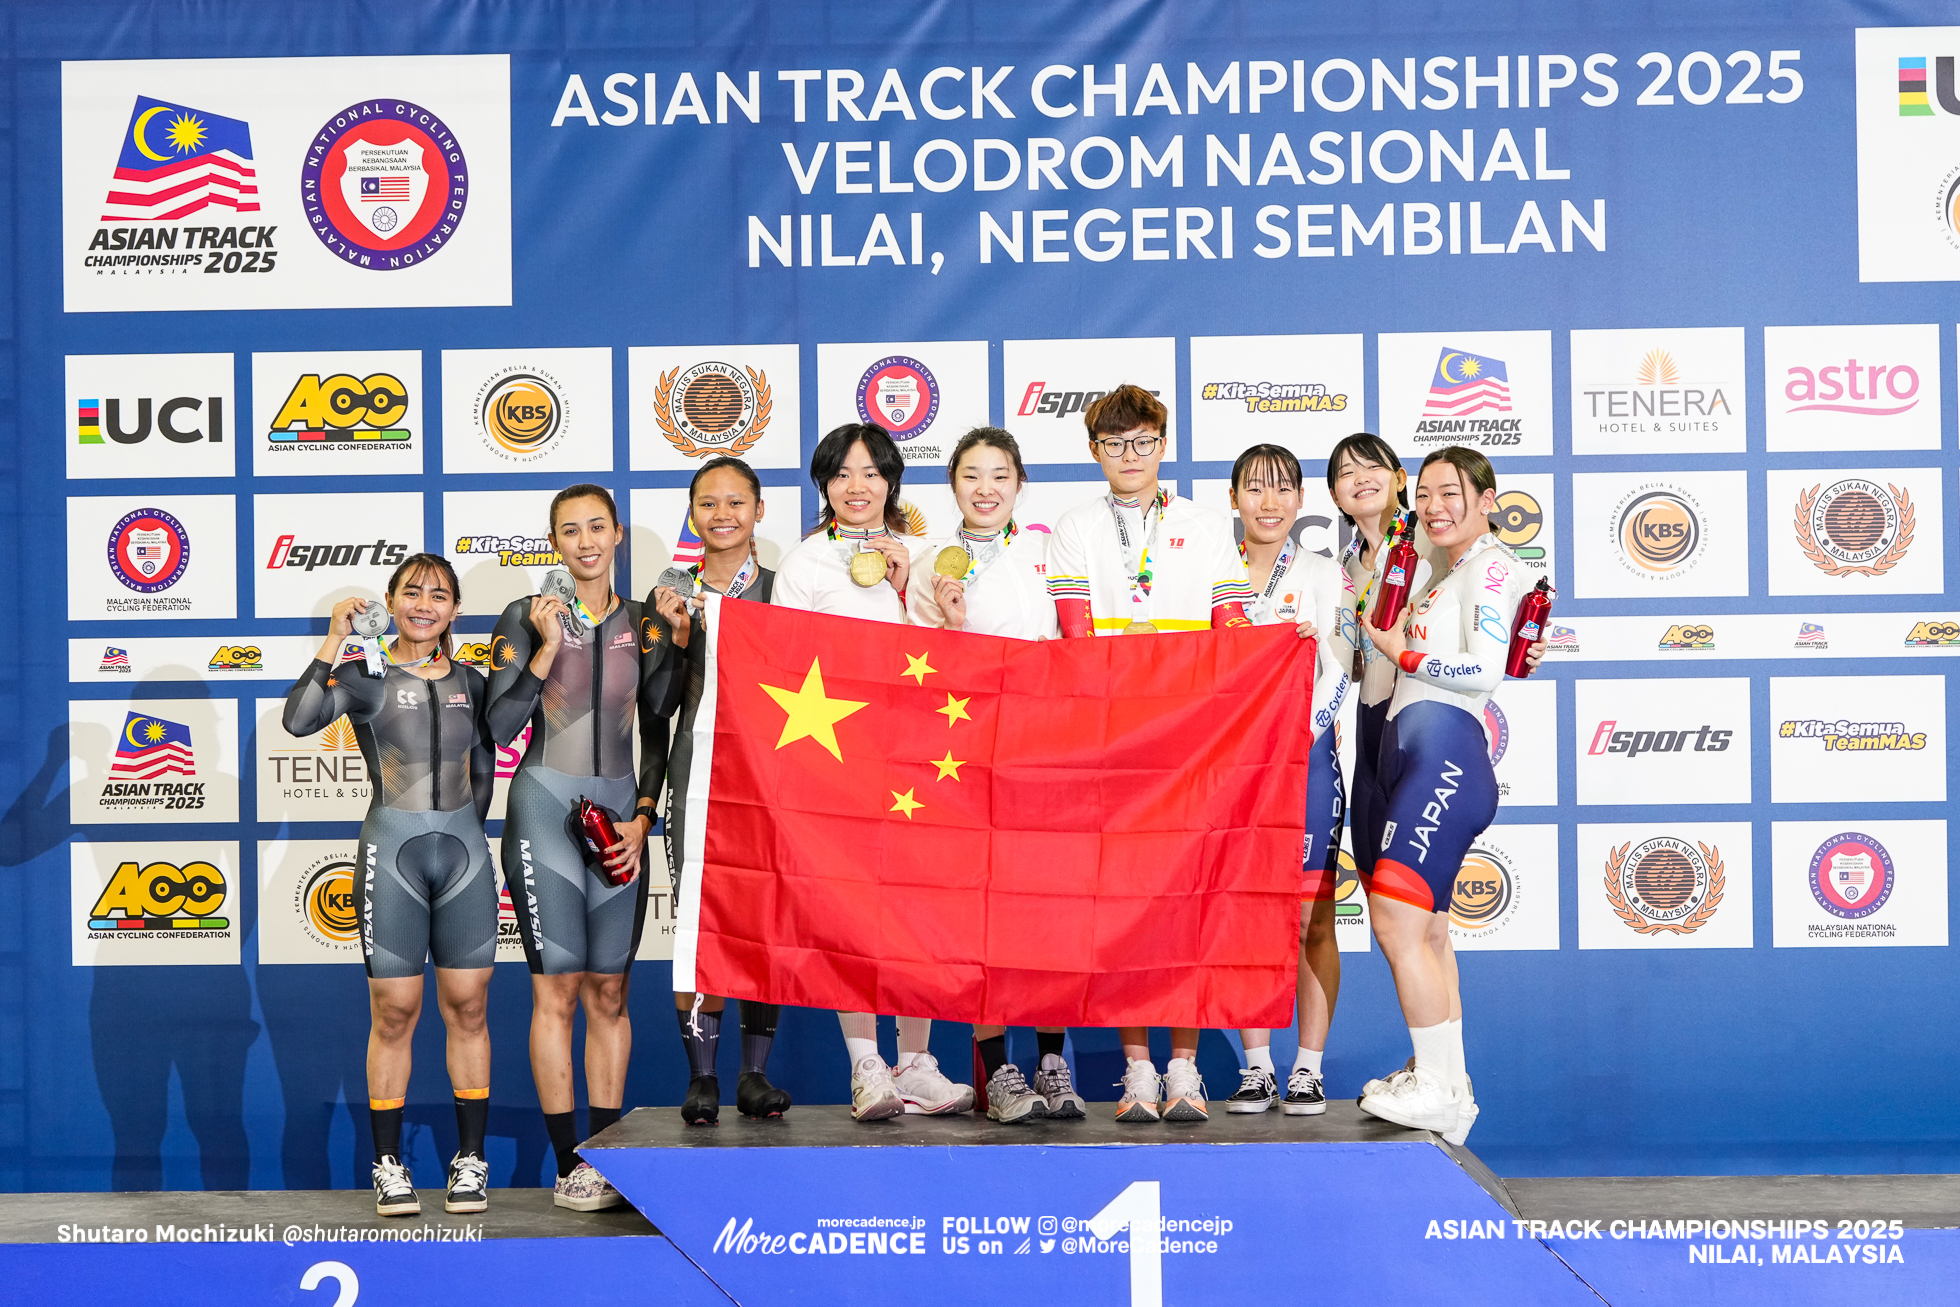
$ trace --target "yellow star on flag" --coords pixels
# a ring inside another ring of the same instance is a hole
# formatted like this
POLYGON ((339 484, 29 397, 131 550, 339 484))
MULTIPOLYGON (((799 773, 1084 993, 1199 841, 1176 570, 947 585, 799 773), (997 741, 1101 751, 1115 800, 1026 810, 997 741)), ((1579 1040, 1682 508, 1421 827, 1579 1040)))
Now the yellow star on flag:
POLYGON ((956 780, 961 779, 957 770, 965 764, 965 760, 955 760, 950 751, 943 760, 931 760, 931 764, 939 769, 939 775, 934 779, 943 780, 949 776, 956 780))
POLYGON ((927 661, 927 655, 915 655, 906 654, 908 665, 900 676, 913 676, 917 684, 922 687, 924 676, 928 674, 936 674, 938 669, 931 668, 927 661))
POLYGON ((891 792, 895 802, 890 810, 896 812, 902 812, 907 816, 908 820, 912 819, 913 811, 925 806, 914 798, 916 786, 902 794, 895 791, 891 792))
POLYGON ((972 720, 966 709, 966 705, 970 702, 970 698, 956 698, 948 692, 946 705, 935 711, 948 717, 949 728, 959 720, 972 720))
POLYGON ((760 686, 788 713, 776 749, 806 737, 815 740, 841 762, 842 756, 833 730, 836 723, 867 706, 864 702, 827 698, 818 659, 814 658, 800 690, 793 691, 764 684, 760 686))

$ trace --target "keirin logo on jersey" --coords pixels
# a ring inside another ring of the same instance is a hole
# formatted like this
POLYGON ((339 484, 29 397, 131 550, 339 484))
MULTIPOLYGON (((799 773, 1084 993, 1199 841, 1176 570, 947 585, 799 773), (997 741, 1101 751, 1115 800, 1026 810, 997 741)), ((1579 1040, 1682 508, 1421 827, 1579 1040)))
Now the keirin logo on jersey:
POLYGON ((1806 557, 1826 575, 1881 576, 1905 557, 1914 539, 1915 511, 1908 493, 1901 488, 1853 478, 1799 492, 1795 517, 1796 538, 1806 557))
POLYGON ((1647 484, 1632 491, 1615 506, 1608 521, 1614 545, 1623 566, 1637 576, 1656 581, 1672 580, 1694 569, 1706 551, 1705 515, 1697 500, 1687 492, 1665 484, 1647 484))
POLYGON ((1818 905, 1839 919, 1854 920, 1870 917, 1884 905, 1895 887, 1895 869, 1889 853, 1877 840, 1861 833, 1849 832, 1833 835, 1816 850, 1809 865, 1808 884, 1818 905))
POLYGON ((1719 908, 1725 887, 1724 870, 1718 847, 1663 836, 1609 850, 1604 883, 1607 898, 1616 915, 1631 929, 1646 936, 1662 933, 1691 934, 1707 923, 1719 908))
POLYGON ((401 99, 379 98, 352 105, 330 118, 309 143, 301 171, 301 200, 310 226, 329 251, 353 266, 377 271, 396 270, 422 262, 441 250, 462 220, 469 193, 469 173, 461 145, 445 123, 431 111, 401 99))
POLYGON ((661 375, 654 396, 654 416, 665 438, 682 454, 699 459, 719 455, 739 457, 752 448, 766 432, 772 412, 771 391, 765 371, 710 360, 683 369, 677 367, 661 375))
POLYGON ((1515 916, 1519 903, 1515 870, 1504 852, 1492 846, 1480 843, 1472 846, 1456 876, 1449 907, 1450 926, 1462 932, 1482 934, 1499 930, 1515 916))

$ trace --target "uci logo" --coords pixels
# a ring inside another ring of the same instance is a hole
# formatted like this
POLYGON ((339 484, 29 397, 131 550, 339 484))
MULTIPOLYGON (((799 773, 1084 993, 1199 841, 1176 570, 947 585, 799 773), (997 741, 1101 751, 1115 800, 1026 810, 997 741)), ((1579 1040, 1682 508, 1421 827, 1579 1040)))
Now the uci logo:
POLYGON ((208 918, 224 906, 228 889, 223 872, 210 862, 194 861, 181 866, 161 861, 140 866, 135 860, 121 863, 90 910, 91 918, 140 918, 163 924, 175 917, 208 918))

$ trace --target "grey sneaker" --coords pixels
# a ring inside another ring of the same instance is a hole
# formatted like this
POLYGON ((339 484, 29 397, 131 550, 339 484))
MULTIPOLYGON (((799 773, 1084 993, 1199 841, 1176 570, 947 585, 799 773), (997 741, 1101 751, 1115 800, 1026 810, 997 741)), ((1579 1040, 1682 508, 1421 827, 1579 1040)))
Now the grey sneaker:
POLYGON ((420 1213, 419 1199, 413 1187, 408 1171, 398 1158, 391 1155, 379 1158, 373 1168, 372 1174, 377 1214, 383 1216, 414 1216, 420 1213))
POLYGON ((1042 1096, 1030 1089, 1019 1067, 1008 1061, 989 1077, 986 1088, 988 1101, 987 1118, 1001 1123, 1023 1124, 1045 1118, 1049 1111, 1042 1096))
POLYGON ((1049 1053, 1043 1055, 1033 1083, 1034 1092, 1042 1096, 1046 1103, 1048 1117, 1052 1119, 1083 1119, 1086 1115, 1086 1101, 1073 1089, 1071 1072, 1065 1058, 1058 1054, 1049 1053))
POLYGON ((621 1204, 625 1199, 590 1163, 581 1161, 568 1176, 560 1177, 555 1183, 554 1205, 580 1211, 600 1210, 621 1204))

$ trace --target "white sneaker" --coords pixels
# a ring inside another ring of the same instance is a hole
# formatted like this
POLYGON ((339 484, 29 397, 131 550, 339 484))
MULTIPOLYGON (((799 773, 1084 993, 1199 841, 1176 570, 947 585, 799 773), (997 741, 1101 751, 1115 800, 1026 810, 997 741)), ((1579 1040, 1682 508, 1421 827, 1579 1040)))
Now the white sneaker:
POLYGON ((555 1184, 554 1205, 580 1211, 599 1210, 619 1205, 624 1201, 623 1196, 589 1163, 581 1161, 569 1175, 559 1178, 555 1184))
POLYGON ((1135 1059, 1128 1063, 1123 1079, 1119 1083, 1123 1091, 1117 1107, 1116 1120, 1124 1123, 1153 1122, 1160 1120, 1159 1103, 1162 1082, 1151 1063, 1135 1059))
POLYGON ((1045 1099, 1030 1088, 1018 1066, 1012 1062, 1006 1062, 987 1080, 988 1119, 1002 1123, 1021 1124, 1044 1119, 1048 1112, 1045 1099))
POLYGON ((1371 1079, 1365 1082, 1356 1100, 1357 1105, 1368 1096, 1384 1092, 1395 1075, 1415 1071, 1415 1060, 1413 1053, 1400 1071, 1391 1073, 1390 1077, 1385 1078, 1371 1079))
POLYGON ((1458 1121, 1455 1129, 1443 1133, 1444 1140, 1454 1146, 1462 1147, 1481 1110, 1474 1101, 1472 1084, 1466 1075, 1464 1089, 1459 1096, 1458 1121))
POLYGON ((1045 1099, 1048 1117, 1055 1119, 1083 1119, 1086 1115, 1086 1102, 1073 1088, 1071 1071, 1064 1057, 1053 1053, 1043 1055, 1033 1085, 1034 1091, 1045 1099))
POLYGON ((1277 1085, 1272 1073, 1261 1067, 1251 1066, 1241 1070, 1241 1086, 1227 1101, 1228 1114, 1257 1114, 1269 1110, 1277 1097, 1277 1085))
POLYGON ((895 1073, 894 1083, 906 1114, 937 1115, 962 1113, 971 1110, 976 1100, 975 1090, 970 1086, 953 1083, 940 1070, 936 1058, 928 1053, 922 1053, 895 1073))
POLYGON ((396 1156, 384 1156, 379 1158, 373 1167, 372 1175, 377 1214, 383 1216, 411 1216, 420 1214, 420 1204, 408 1171, 396 1156))
POLYGON ((903 1114, 907 1106, 900 1096, 889 1067, 878 1056, 866 1056, 853 1067, 851 1084, 853 1117, 859 1121, 880 1120, 903 1114))
POLYGON ((1383 1091, 1365 1096, 1360 1105, 1362 1111, 1406 1128, 1431 1131, 1444 1135, 1458 1127, 1459 1096, 1442 1078, 1425 1069, 1419 1068, 1413 1071, 1400 1073, 1392 1077, 1383 1091))
POLYGON ((1209 1120, 1203 1081, 1197 1070, 1194 1060, 1174 1058, 1169 1063, 1163 1080, 1165 1104, 1163 1119, 1167 1121, 1202 1121, 1209 1120))

